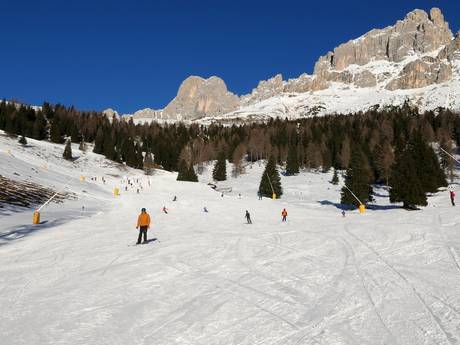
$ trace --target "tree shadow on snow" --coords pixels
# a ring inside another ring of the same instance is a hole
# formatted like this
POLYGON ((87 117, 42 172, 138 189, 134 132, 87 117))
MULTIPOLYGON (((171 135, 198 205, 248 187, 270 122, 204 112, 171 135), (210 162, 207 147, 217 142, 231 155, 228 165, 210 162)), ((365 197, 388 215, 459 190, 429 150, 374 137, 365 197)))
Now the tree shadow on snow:
POLYGON ((57 219, 50 221, 44 221, 38 224, 34 225, 31 224, 27 225, 20 225, 11 227, 5 232, 0 234, 0 246, 19 239, 23 238, 36 232, 58 226, 64 224, 67 220, 63 218, 57 219))
MULTIPOLYGON (((341 210, 346 210, 350 211, 352 210, 356 210, 357 208, 352 206, 339 203, 335 203, 328 200, 321 200, 323 201, 318 201, 321 205, 328 206, 333 206, 341 210)), ((378 210, 376 211, 385 210, 400 209, 403 207, 396 205, 384 205, 368 204, 367 206, 366 204, 366 208, 370 210, 378 210)))

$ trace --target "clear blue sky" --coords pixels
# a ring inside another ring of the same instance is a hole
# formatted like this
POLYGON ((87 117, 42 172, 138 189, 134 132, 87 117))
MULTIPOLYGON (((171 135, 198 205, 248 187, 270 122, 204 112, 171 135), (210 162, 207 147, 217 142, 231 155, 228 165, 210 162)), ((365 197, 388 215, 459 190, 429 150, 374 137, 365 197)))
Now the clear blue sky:
POLYGON ((381 28, 392 24, 414 8, 429 10, 433 5, 441 8, 454 33, 460 29, 460 0, 341 1, 309 1, 305 0, 263 1, 240 0, 224 1, 179 1, 175 0, 163 1, 70 0, 42 1, 2 0, 0 8, 0 39, 2 46, 0 53, 0 98, 14 99, 31 104, 40 104, 45 100, 86 109, 102 110, 110 106, 125 114, 146 107, 160 108, 166 105, 176 94, 179 84, 189 75, 211 76, 216 75, 224 79, 229 89, 238 94, 248 93, 260 81, 281 72, 285 78, 295 77, 305 72, 311 73, 316 59, 339 44, 356 37, 373 28, 381 28))

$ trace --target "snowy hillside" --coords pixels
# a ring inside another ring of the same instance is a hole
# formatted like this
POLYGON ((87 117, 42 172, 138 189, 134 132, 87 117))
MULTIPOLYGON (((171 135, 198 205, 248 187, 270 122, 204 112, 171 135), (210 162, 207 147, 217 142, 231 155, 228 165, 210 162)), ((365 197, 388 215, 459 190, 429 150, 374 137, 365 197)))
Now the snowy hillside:
POLYGON ((48 207, 42 214, 43 224, 32 226, 32 209, 0 210, 0 343, 9 345, 30 344, 159 344, 252 344, 370 344, 460 344, 460 239, 458 210, 450 205, 446 191, 429 198, 429 206, 417 212, 407 212, 389 204, 385 189, 377 189, 376 204, 362 216, 354 210, 343 219, 338 206, 340 186, 330 185, 331 174, 305 172, 293 177, 281 177, 285 193, 280 200, 257 200, 256 192, 263 167, 258 164, 248 165, 244 175, 218 184, 217 188, 227 191, 223 196, 209 187, 211 165, 200 178, 201 183, 177 182, 176 174, 159 171, 149 179, 133 169, 124 170, 92 153, 81 154, 74 146, 74 155, 81 157, 72 163, 61 159, 63 146, 30 140, 29 147, 24 149, 13 140, 0 135, 0 174, 13 179, 24 179, 57 189, 65 187, 77 195, 79 199, 48 207), (148 236, 155 241, 134 247, 137 236, 135 223, 140 207, 146 207, 154 222, 148 236), (121 179, 126 176, 144 186, 138 195, 136 183, 125 192, 121 179), (244 210, 251 212, 253 225, 245 225, 244 210), (280 213, 284 207, 289 213, 287 223, 281 223, 280 213), (121 186, 121 196, 114 197, 111 190, 121 186), (107 180, 105 186, 100 180, 103 175, 107 180), (169 214, 160 212, 165 205, 169 214), (81 174, 87 177, 85 182, 80 181, 81 174), (87 179, 96 175, 97 181, 87 179))

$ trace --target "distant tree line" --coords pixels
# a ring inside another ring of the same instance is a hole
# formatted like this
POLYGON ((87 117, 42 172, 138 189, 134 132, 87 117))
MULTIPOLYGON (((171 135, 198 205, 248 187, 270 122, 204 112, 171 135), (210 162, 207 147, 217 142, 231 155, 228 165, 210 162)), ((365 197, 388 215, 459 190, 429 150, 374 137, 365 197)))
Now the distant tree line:
MULTIPOLYGON (((145 157, 152 155, 154 164, 170 171, 180 171, 186 180, 188 175, 195 179, 190 169, 196 168, 196 172, 201 173, 205 162, 218 159, 218 164, 215 168, 215 177, 220 179, 226 176, 223 163, 226 159, 233 164, 232 176, 243 173, 246 162, 252 162, 273 157, 274 163, 285 166, 287 175, 297 174, 300 169, 320 169, 325 172, 333 168, 337 170, 348 170, 347 176, 351 174, 350 168, 354 168, 356 176, 363 176, 367 183, 357 189, 368 190, 366 186, 377 183, 396 186, 395 181, 404 176, 403 172, 395 174, 395 168, 404 169, 397 162, 399 157, 404 161, 411 161, 415 167, 425 164, 419 154, 423 149, 415 149, 416 143, 425 143, 425 148, 431 143, 436 143, 450 153, 460 144, 460 115, 445 109, 421 113, 408 105, 358 113, 305 118, 297 120, 273 119, 263 123, 252 123, 241 125, 229 125, 213 124, 206 126, 195 124, 187 126, 181 123, 171 124, 136 124, 131 120, 109 119, 101 113, 80 111, 74 108, 46 103, 39 109, 2 101, 0 105, 0 128, 9 133, 41 140, 49 140, 55 143, 64 143, 67 137, 74 143, 94 143, 94 152, 105 155, 109 159, 137 168, 143 167, 145 157)), ((453 167, 452 160, 442 153, 440 161, 446 175, 452 176, 453 167)), ((393 200, 400 200, 400 195, 393 194, 393 200)), ((422 174, 423 168, 414 170, 422 174)), ((439 182, 437 186, 446 184, 439 182)))

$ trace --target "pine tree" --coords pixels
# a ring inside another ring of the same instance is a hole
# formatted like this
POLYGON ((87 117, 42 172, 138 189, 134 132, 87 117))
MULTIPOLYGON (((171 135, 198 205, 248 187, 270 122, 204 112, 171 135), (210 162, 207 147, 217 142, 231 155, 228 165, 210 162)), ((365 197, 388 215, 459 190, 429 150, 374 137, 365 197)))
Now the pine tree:
POLYGON ((289 146, 286 167, 286 174, 289 175, 294 175, 299 173, 299 166, 297 152, 297 146, 293 144, 289 146))
POLYGON ((334 171, 333 176, 331 182, 333 185, 337 185, 339 183, 339 179, 337 170, 335 168, 334 171))
POLYGON ((177 180, 179 181, 183 181, 198 182, 198 178, 196 174, 192 165, 188 166, 184 159, 181 159, 178 166, 178 175, 177 180))
POLYGON ((281 179, 278 170, 277 170, 275 158, 271 156, 267 163, 266 167, 262 176, 261 181, 259 187, 259 193, 263 196, 271 198, 274 192, 279 199, 283 193, 281 183, 281 179))
POLYGON ((37 114, 35 121, 33 125, 32 133, 32 137, 37 140, 42 140, 46 138, 46 130, 47 122, 42 112, 40 110, 37 114))
POLYGON ((423 190, 421 182, 416 172, 417 170, 417 163, 413 157, 413 153, 409 144, 404 150, 404 151, 397 154, 395 163, 392 170, 389 182, 391 188, 390 191, 390 202, 394 203, 397 202, 403 202, 403 208, 412 208, 417 205, 422 206, 427 206, 427 200, 426 195, 423 190))
POLYGON ((102 154, 104 149, 104 135, 103 131, 101 127, 99 127, 96 134, 95 143, 94 147, 93 152, 98 154, 102 154))
POLYGON ((418 175, 423 191, 429 193, 433 193, 437 192, 438 188, 447 186, 446 177, 438 159, 432 147, 425 142, 419 132, 415 132, 410 139, 407 147, 410 151, 416 163, 416 168, 414 172, 418 175))
POLYGON ((212 175, 214 180, 217 181, 222 181, 226 180, 227 176, 226 175, 226 162, 225 153, 221 152, 218 157, 218 159, 213 170, 213 174, 212 175))
POLYGON ((50 141, 54 143, 63 143, 63 139, 61 133, 60 123, 59 118, 56 114, 53 118, 52 122, 51 120, 50 135, 50 141))
POLYGON ((370 167, 366 157, 359 147, 355 147, 352 152, 351 157, 345 178, 345 187, 342 188, 341 195, 341 204, 359 206, 359 203, 349 190, 351 190, 362 203, 365 203, 372 200, 372 175, 370 167))
POLYGON ((63 158, 67 160, 71 160, 73 159, 72 155, 71 142, 69 139, 67 139, 65 147, 63 154, 63 158))
POLYGON ((27 141, 25 137, 26 136, 20 136, 19 140, 17 141, 23 146, 27 145, 27 141))

